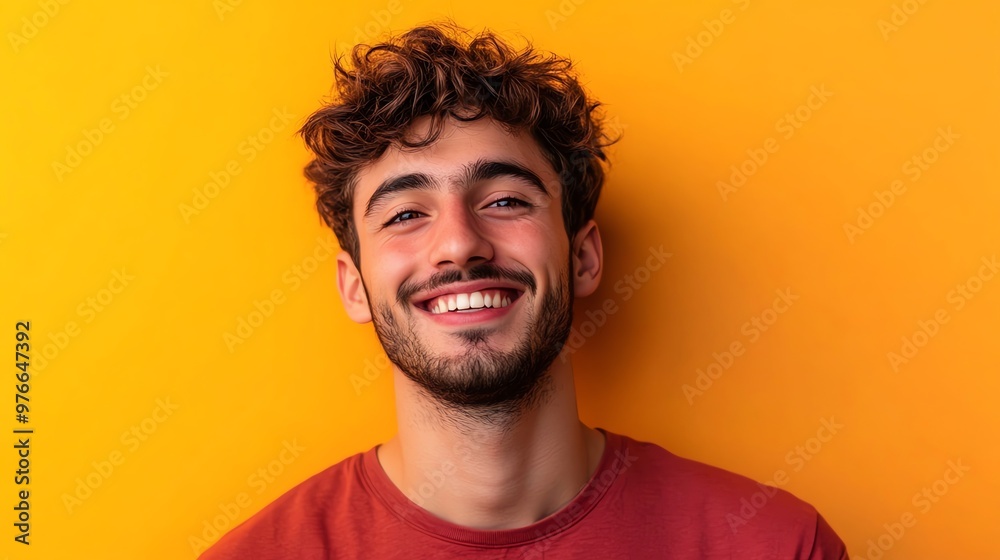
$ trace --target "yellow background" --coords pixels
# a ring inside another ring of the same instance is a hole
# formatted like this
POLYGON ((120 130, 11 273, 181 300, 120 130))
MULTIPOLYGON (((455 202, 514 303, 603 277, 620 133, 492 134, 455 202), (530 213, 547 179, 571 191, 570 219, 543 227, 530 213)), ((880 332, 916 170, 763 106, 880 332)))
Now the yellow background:
POLYGON ((617 146, 598 217, 606 244, 606 269, 602 290, 577 304, 577 331, 593 334, 574 347, 583 420, 764 481, 774 481, 817 507, 860 559, 881 536, 886 558, 1000 558, 1000 546, 987 537, 997 518, 1000 279, 982 265, 1000 252, 997 185, 1000 9, 995 2, 724 0, 664 4, 599 0, 479 3, 413 0, 350 2, 68 2, 16 0, 0 9, 3 126, 0 177, 0 335, 11 374, 16 320, 32 321, 31 546, 14 543, 15 470, 13 380, 8 377, 0 446, 0 554, 13 558, 189 558, 214 519, 241 521, 306 477, 393 435, 391 378, 370 325, 353 325, 340 308, 328 246, 334 237, 320 223, 301 169, 309 157, 294 131, 331 91, 330 53, 376 34, 448 16, 465 26, 521 33, 542 48, 570 56, 624 138, 617 146), (734 166, 753 171, 735 191, 720 190, 734 166), (225 340, 248 317, 258 324, 240 344, 225 340), (799 297, 782 313, 771 312, 778 289, 799 297), (897 539, 886 529, 907 513, 916 521, 897 539), (658 270, 644 269, 650 250, 672 254, 658 270), (926 488, 936 497, 929 509, 913 498, 926 488), (904 337, 921 345, 903 364, 904 337), (949 461, 969 467, 960 479, 948 472, 949 461), (756 317, 774 322, 764 331, 745 324, 756 317), (737 342, 745 351, 730 361, 723 353, 737 342), (609 299, 616 312, 601 319, 597 312, 609 299), (831 438, 822 422, 842 425, 831 438), (971 300, 952 291, 967 284, 971 300), (280 304, 263 304, 278 289, 280 304))

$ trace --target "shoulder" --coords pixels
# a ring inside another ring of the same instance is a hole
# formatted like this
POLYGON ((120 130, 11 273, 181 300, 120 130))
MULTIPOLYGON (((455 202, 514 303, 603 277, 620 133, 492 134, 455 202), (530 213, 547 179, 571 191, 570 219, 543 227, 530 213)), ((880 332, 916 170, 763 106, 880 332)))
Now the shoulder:
POLYGON ((847 558, 843 543, 813 506, 782 488, 757 482, 743 475, 674 454, 655 443, 642 441, 619 435, 623 467, 622 475, 626 483, 625 492, 633 494, 636 500, 661 509, 653 514, 699 538, 730 543, 736 549, 749 550, 760 546, 771 547, 771 553, 796 550, 789 558, 832 559, 847 558))
POLYGON ((332 511, 366 503, 363 486, 357 482, 362 475, 364 453, 359 453, 341 461, 298 484, 226 534, 202 555, 198 560, 216 560, 287 557, 290 553, 302 558, 307 557, 325 539, 330 519, 335 517, 332 511))

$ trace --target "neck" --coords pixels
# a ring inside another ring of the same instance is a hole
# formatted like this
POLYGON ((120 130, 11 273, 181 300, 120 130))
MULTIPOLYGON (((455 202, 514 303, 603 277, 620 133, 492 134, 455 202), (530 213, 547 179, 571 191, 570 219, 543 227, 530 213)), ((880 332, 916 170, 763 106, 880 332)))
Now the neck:
POLYGON ((413 502, 440 518, 466 527, 484 529, 509 529, 529 525, 553 513, 575 497, 591 477, 603 453, 604 436, 579 421, 571 365, 554 362, 541 395, 516 413, 501 416, 478 414, 459 414, 435 401, 394 366, 398 434, 378 448, 378 458, 389 479, 413 502))

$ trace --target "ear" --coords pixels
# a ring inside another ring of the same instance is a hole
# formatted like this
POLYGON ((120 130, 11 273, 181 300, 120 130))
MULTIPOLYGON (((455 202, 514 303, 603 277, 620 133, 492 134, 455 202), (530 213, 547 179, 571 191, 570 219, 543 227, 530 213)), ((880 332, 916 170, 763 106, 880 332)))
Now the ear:
POLYGON ((367 295, 360 272, 347 252, 341 251, 337 256, 337 280, 342 302, 349 317, 356 322, 361 323, 371 322, 372 318, 367 295))
POLYGON ((595 220, 589 220, 577 233, 573 240, 572 254, 573 270, 574 293, 578 297, 585 297, 594 293, 599 285, 603 268, 603 250, 601 237, 595 220))

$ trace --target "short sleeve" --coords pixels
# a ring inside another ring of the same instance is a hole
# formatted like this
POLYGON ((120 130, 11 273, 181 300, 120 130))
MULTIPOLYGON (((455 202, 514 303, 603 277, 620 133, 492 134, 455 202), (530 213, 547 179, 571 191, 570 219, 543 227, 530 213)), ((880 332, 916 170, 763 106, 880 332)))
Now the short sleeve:
POLYGON ((823 517, 817 513, 816 516, 816 528, 813 542, 813 546, 807 560, 849 560, 849 558, 845 544, 823 517))

